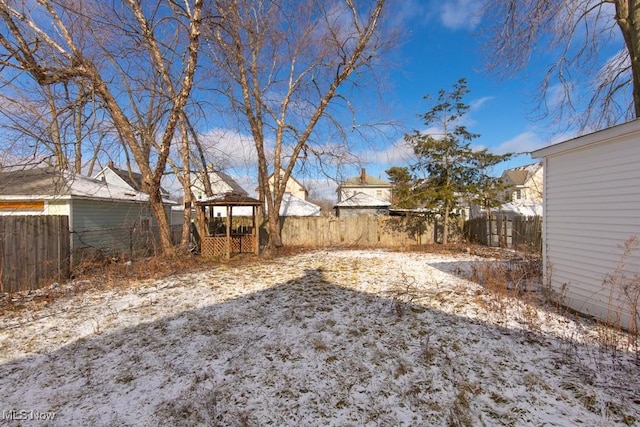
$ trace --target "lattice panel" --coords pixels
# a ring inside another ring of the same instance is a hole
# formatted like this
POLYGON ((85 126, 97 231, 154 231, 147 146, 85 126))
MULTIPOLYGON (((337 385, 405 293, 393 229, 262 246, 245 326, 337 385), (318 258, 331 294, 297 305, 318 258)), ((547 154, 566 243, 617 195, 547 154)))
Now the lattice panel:
MULTIPOLYGON (((226 236, 218 236, 214 237, 204 237, 202 240, 202 256, 207 257, 215 257, 226 256, 226 236)), ((255 251, 255 238, 251 235, 243 235, 239 236, 231 236, 231 253, 249 253, 255 251)))

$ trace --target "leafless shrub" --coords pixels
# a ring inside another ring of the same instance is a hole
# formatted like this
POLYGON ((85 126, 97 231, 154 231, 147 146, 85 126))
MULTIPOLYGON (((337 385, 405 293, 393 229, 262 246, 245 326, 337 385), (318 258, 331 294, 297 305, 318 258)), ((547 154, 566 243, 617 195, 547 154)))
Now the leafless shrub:
POLYGON ((400 279, 394 282, 390 288, 383 294, 394 302, 393 307, 398 317, 402 316, 408 308, 418 300, 424 296, 424 292, 417 286, 415 277, 410 276, 403 272, 400 272, 400 279))
MULTIPOLYGON (((603 286, 609 293, 607 318, 605 323, 619 330, 626 330, 628 334, 629 345, 634 349, 638 359, 640 316, 640 272, 629 272, 629 267, 632 262, 631 258, 640 246, 637 236, 632 236, 622 244, 622 255, 614 271, 604 279, 603 286)), ((616 331, 612 331, 601 336, 601 344, 610 349, 618 349, 616 331)))

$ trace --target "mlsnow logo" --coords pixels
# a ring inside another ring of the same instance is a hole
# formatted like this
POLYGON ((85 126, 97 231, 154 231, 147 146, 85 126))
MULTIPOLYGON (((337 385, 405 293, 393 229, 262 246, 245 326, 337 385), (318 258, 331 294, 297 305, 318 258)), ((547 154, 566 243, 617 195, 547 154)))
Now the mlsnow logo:
POLYGON ((19 421, 26 421, 24 420, 33 421, 53 421, 56 415, 56 412, 43 412, 31 410, 8 410, 10 411, 2 410, 2 420, 19 421))

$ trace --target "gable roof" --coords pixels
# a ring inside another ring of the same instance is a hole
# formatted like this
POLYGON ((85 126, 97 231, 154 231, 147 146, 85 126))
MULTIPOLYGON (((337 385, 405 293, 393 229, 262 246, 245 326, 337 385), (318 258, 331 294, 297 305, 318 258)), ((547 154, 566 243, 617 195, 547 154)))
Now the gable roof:
POLYGON ((373 177, 367 174, 365 169, 363 168, 360 175, 356 177, 348 179, 339 185, 339 188, 344 187, 361 187, 365 186, 386 187, 392 187, 392 184, 388 182, 378 178, 373 177))
MULTIPOLYGON (((102 175, 106 176, 105 172, 107 169, 112 171, 116 175, 127 185, 132 189, 137 191, 142 192, 143 184, 142 186, 143 181, 141 173, 131 171, 118 168, 114 166, 113 162, 109 162, 109 165, 104 168, 93 177, 96 178, 102 175)), ((163 197, 168 197, 170 193, 162 187, 160 187, 160 192, 163 197)))
POLYGON ((147 194, 124 187, 69 172, 47 167, 5 172, 0 172, 0 198, 5 200, 30 199, 42 199, 46 200, 65 199, 94 199, 145 202, 150 198, 147 194))
POLYGON ((224 172, 220 171, 208 171, 209 179, 215 194, 219 194, 231 192, 239 195, 248 196, 248 192, 243 188, 229 175, 224 172), (219 188, 228 187, 223 191, 216 191, 215 187, 221 187, 219 188))
POLYGON ((531 177, 542 167, 542 163, 535 163, 514 168, 503 171, 502 178, 503 180, 507 181, 507 184, 516 185, 524 185, 530 177, 531 177))
POLYGON ((391 202, 381 200, 367 194, 360 192, 356 192, 355 194, 348 198, 336 204, 334 207, 352 208, 359 207, 386 207, 391 206, 391 202))

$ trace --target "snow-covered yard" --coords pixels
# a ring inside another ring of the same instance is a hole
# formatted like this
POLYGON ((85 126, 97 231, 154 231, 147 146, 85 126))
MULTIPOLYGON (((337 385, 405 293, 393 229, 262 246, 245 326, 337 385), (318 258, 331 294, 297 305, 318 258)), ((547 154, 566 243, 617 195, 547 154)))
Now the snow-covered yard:
POLYGON ((617 335, 576 317, 566 317, 503 296, 501 301, 481 286, 464 279, 464 272, 483 260, 468 254, 397 253, 374 250, 308 252, 281 258, 215 267, 208 271, 131 284, 116 289, 75 292, 35 310, 6 311, 0 318, 0 425, 80 425, 369 426, 480 425, 493 426, 591 426, 638 425, 640 421, 640 377, 635 353, 623 347, 613 350, 610 341, 617 335))

